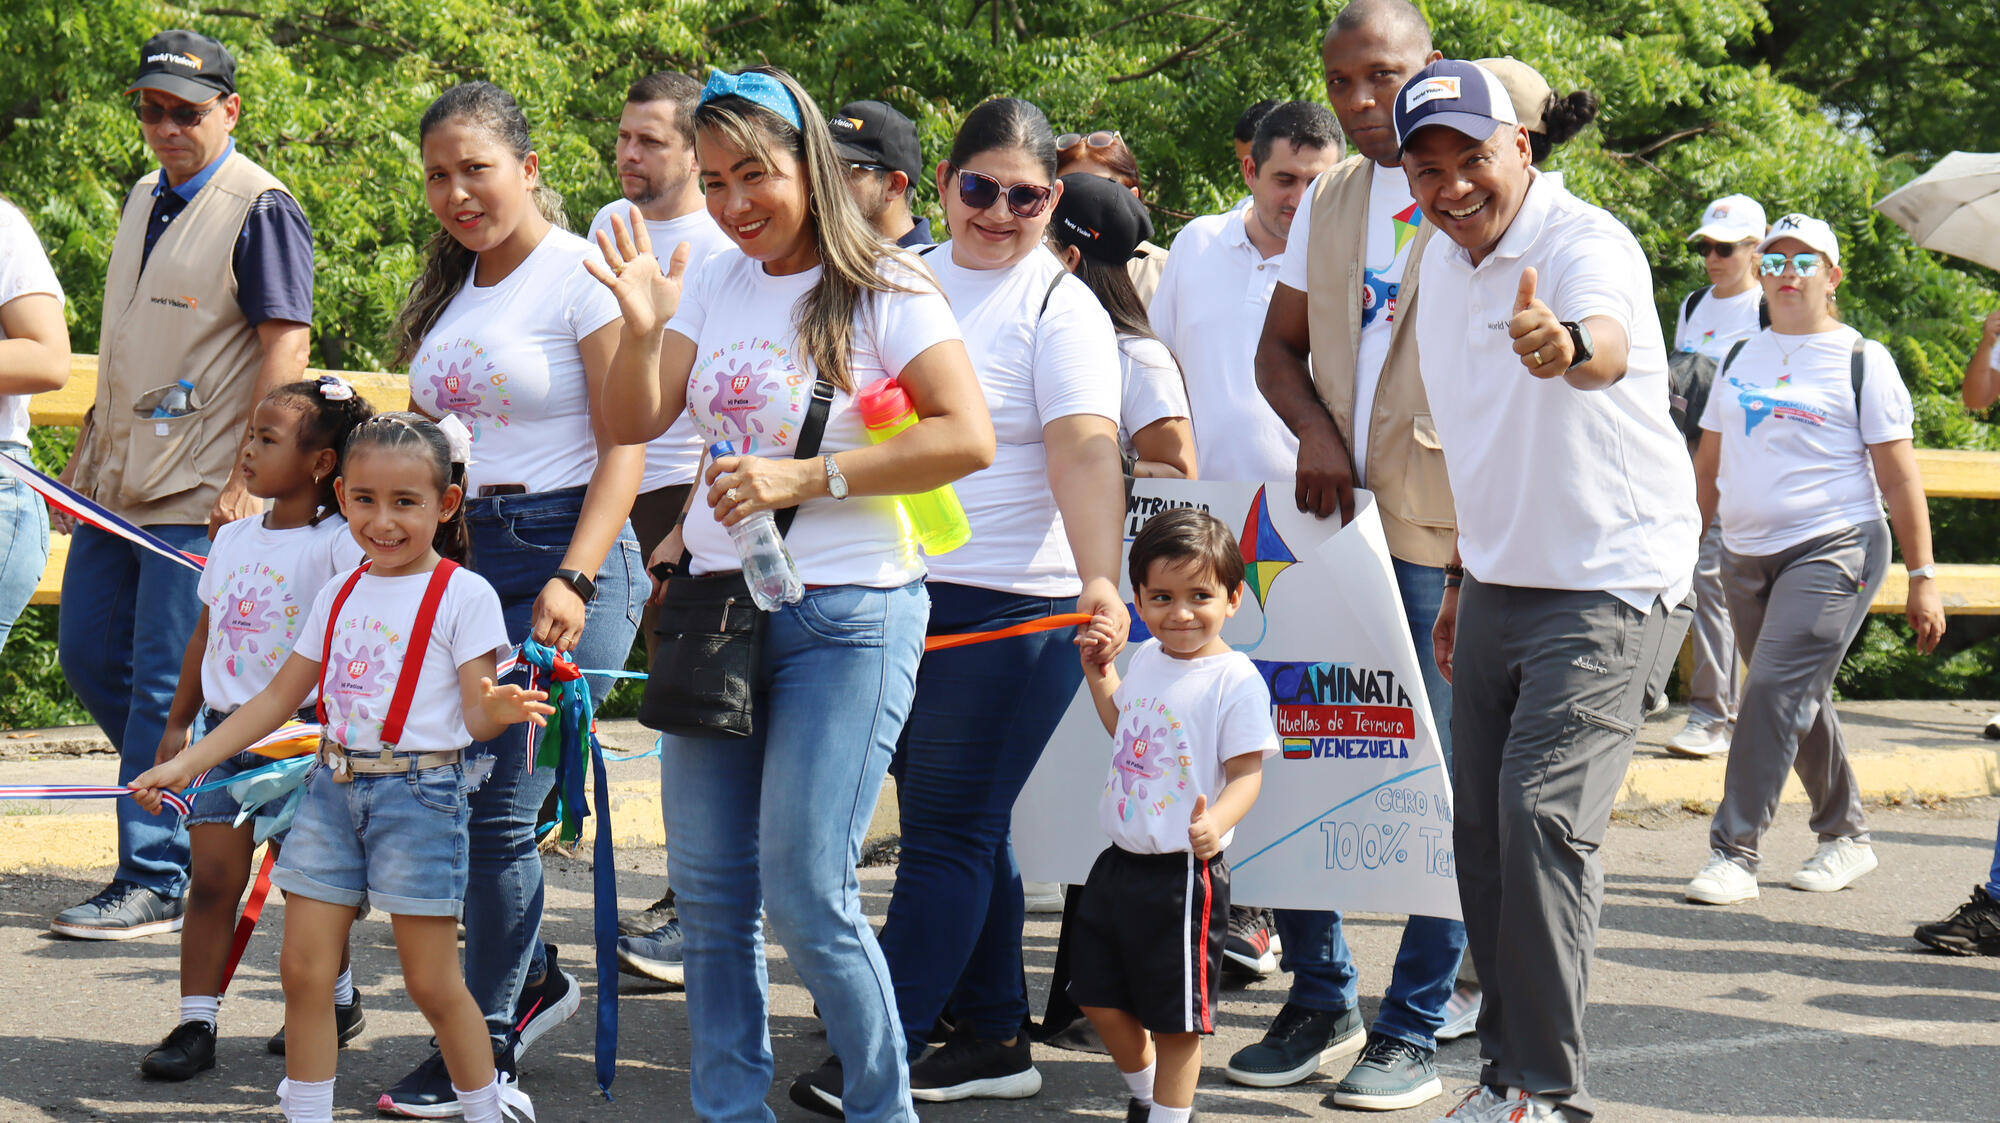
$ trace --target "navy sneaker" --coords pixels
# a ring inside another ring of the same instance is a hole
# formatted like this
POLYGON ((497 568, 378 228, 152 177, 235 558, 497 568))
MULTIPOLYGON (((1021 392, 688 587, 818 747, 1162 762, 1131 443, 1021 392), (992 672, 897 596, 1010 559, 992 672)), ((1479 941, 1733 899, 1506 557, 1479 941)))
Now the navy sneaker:
POLYGON ((546 965, 543 978, 525 985, 516 1004, 513 1018, 516 1040, 514 1048, 517 1057, 539 1038, 577 1013, 580 1006, 580 988, 575 977, 558 968, 556 945, 546 944, 544 948, 546 965))
MULTIPOLYGON (((378 1113, 425 1119, 452 1118, 463 1113, 441 1052, 435 1049, 436 1039, 432 1038, 433 1052, 424 1062, 379 1098, 376 1106, 378 1113)), ((499 1079, 506 1085, 516 1081, 516 1054, 513 1047, 494 1042, 494 1062, 499 1079)))
POLYGON ((1322 1106, 1381 1111, 1393 1111, 1417 1106, 1443 1094, 1443 1087, 1435 1066, 1435 1051, 1384 1035, 1370 1034, 1368 1043, 1350 1071, 1322 1106))
POLYGON ((63 911, 54 918, 51 927, 56 934, 76 939, 95 940, 122 940, 158 934, 178 932, 182 927, 184 901, 179 898, 168 898, 132 882, 115 880, 88 900, 63 911))
POLYGON ((1325 1062, 1357 1052, 1365 1045, 1365 1030, 1358 1010, 1350 1009, 1336 1012, 1316 1011, 1287 1001, 1281 1009, 1261 1041, 1237 1051, 1226 1065, 1225 1074, 1231 1082, 1256 1087, 1283 1087, 1306 1080, 1325 1062))
POLYGON ((670 918, 662 925, 643 936, 623 935, 617 940, 617 954, 621 972, 678 986, 684 985, 683 950, 683 935, 677 919, 670 918))
POLYGON ((844 1118, 841 1096, 844 1090, 844 1077, 840 1059, 834 1055, 819 1067, 795 1078, 789 1089, 789 1096, 795 1104, 815 1113, 835 1118, 844 1118))
POLYGON ((1042 1076, 1032 1063, 1029 1038, 1022 1032, 1011 1045, 981 1039, 964 1031, 909 1065, 911 1096, 921 1102, 946 1102, 972 1098, 1018 1099, 1035 1096, 1042 1088, 1042 1076))

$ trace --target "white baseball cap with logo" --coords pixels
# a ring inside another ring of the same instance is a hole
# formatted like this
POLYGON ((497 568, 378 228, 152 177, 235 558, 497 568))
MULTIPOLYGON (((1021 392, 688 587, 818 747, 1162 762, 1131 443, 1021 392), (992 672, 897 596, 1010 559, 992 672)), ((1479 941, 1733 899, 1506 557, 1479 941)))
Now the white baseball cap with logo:
POLYGON ((1688 237, 1689 242, 1704 238, 1722 243, 1734 243, 1763 237, 1766 227, 1766 214, 1761 205, 1746 195, 1734 194, 1714 200, 1704 213, 1701 226, 1688 237))
POLYGON ((1800 213, 1793 213, 1780 217, 1757 247, 1762 252, 1781 239, 1794 239, 1804 243, 1808 248, 1823 255, 1831 266, 1838 267, 1840 263, 1838 240, 1830 225, 1822 220, 1800 213))

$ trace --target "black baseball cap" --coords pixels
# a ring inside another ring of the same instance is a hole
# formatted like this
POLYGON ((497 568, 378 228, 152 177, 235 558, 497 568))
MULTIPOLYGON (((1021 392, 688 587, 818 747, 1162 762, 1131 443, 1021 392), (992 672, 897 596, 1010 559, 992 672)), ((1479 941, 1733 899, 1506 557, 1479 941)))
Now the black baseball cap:
POLYGON ((160 32, 147 40, 140 50, 141 63, 137 76, 124 93, 131 94, 143 89, 152 89, 198 104, 235 91, 235 59, 219 41, 188 30, 175 29, 160 32))
POLYGON ((855 163, 870 164, 905 173, 914 184, 922 177, 923 166, 915 124, 887 103, 870 100, 846 103, 828 122, 837 151, 841 157, 855 163))
POLYGON ((1073 173, 1060 179, 1065 189, 1055 209, 1051 231, 1062 244, 1078 248, 1086 257, 1107 265, 1122 265, 1130 259, 1138 245, 1154 233, 1150 216, 1131 191, 1115 181, 1092 173, 1073 173))

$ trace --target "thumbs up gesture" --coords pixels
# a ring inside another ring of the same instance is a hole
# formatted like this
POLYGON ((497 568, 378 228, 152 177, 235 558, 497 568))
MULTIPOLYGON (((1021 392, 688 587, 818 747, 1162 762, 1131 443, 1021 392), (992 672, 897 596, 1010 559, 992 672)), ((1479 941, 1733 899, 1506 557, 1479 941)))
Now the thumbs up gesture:
POLYGON ((1567 329, 1561 326, 1552 310, 1536 296, 1537 275, 1533 267, 1523 269, 1508 329, 1514 351, 1532 376, 1543 379, 1559 377, 1567 371, 1574 360, 1574 346, 1567 329))
POLYGON ((1206 796, 1198 794, 1193 807, 1189 829, 1190 848, 1198 858, 1205 862, 1221 852, 1220 833, 1208 813, 1206 796))

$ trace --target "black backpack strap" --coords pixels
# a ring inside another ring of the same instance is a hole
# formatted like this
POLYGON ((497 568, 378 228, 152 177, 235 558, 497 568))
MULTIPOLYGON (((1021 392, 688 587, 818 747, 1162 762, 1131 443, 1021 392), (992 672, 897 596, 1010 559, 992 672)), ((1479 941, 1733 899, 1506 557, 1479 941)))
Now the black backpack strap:
POLYGON ((1720 379, 1747 344, 1748 340, 1740 340, 1733 344, 1716 372, 1716 379, 1720 379))
POLYGON ((1059 269, 1058 273, 1053 277, 1045 292, 1036 317, 1038 323, 1045 313, 1054 294, 1065 278, 1071 276, 1066 269, 1059 269))
POLYGON ((1684 322, 1691 318, 1693 311, 1711 291, 1712 286, 1703 286, 1690 293, 1685 300, 1682 309, 1682 318, 1684 322))
POLYGON ((1767 298, 1760 292, 1758 316, 1760 330, 1769 330, 1771 323, 1767 298))
POLYGON ((1850 374, 1858 428, 1861 418, 1863 389, 1866 375, 1865 350, 1867 341, 1865 337, 1856 339, 1852 349, 1850 374))

